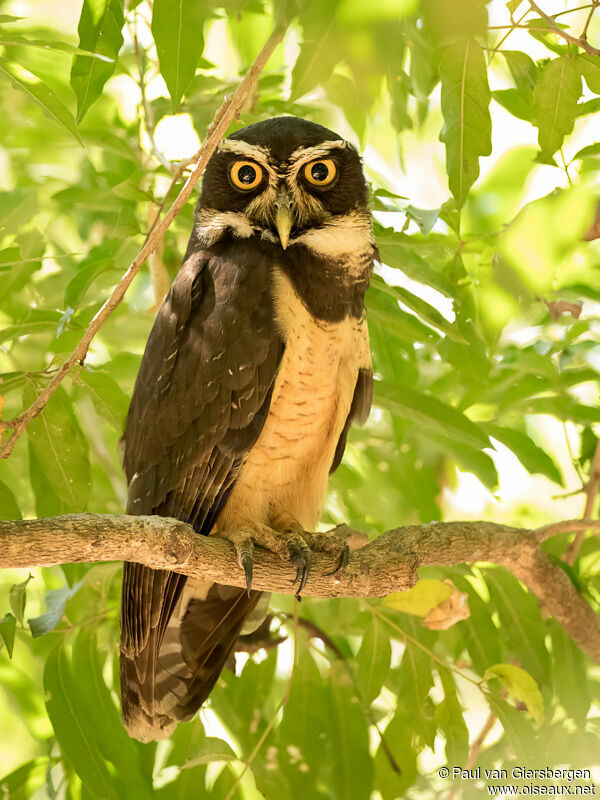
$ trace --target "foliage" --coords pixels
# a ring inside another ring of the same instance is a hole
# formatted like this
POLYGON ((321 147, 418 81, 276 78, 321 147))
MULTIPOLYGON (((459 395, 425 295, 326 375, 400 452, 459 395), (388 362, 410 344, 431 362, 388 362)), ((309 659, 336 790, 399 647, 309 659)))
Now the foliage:
MULTIPOLYGON (((568 42, 524 1, 485 4, 484 0, 306 0, 277 5, 277 15, 297 14, 237 126, 288 112, 337 129, 362 147, 372 190, 375 232, 382 261, 368 294, 369 323, 376 377, 374 411, 365 429, 353 431, 344 463, 333 479, 327 518, 377 533, 396 524, 455 516, 461 487, 499 489, 504 502, 478 512, 509 523, 531 525, 552 521, 569 503, 550 498, 585 484, 598 435, 600 249, 583 238, 592 223, 600 173, 600 58, 568 42), (528 500, 512 505, 501 492, 508 468, 530 489, 528 500), (429 184, 440 202, 424 209, 429 184), (540 146, 509 146, 524 137, 540 146), (563 426, 572 455, 565 457, 563 426)), ((598 763, 598 675, 557 623, 543 618, 536 601, 509 573, 493 566, 422 571, 427 582, 411 597, 378 601, 272 599, 272 632, 288 638, 278 647, 238 658, 237 675, 225 670, 206 711, 159 746, 129 740, 120 723, 117 702, 119 564, 38 569, 32 579, 13 571, 3 576, 0 611, 2 704, 3 798, 171 798, 209 795, 215 798, 363 798, 436 797, 451 785, 437 777, 438 766, 462 766, 490 708, 499 720, 476 761, 480 767, 565 765, 588 768, 598 763), (455 589, 467 595, 471 615, 445 630, 431 630, 420 621, 455 589)), ((9 123, 0 126, 0 387, 6 420, 28 406, 69 353, 142 243, 161 203, 173 199, 185 176, 172 183, 168 159, 193 155, 163 136, 175 119, 192 124, 173 128, 176 138, 192 127, 200 137, 221 102, 248 68, 271 30, 273 9, 265 0, 183 1, 93 0, 37 3, 38 16, 20 19, 14 2, 0 2, 0 102, 9 123)), ((45 516, 78 511, 121 513, 126 495, 117 448, 127 404, 165 275, 177 271, 193 221, 190 203, 166 234, 164 246, 102 328, 83 366, 70 375, 0 468, 0 518, 45 516)), ((596 608, 600 597, 600 545, 590 538, 569 574, 596 608)), ((578 38, 593 7, 562 4, 554 25, 578 38)), ((459 797, 480 797, 481 783, 457 784, 459 797)), ((557 536, 546 546, 555 558, 565 551, 568 537, 557 536)), ((587 29, 589 42, 600 40, 595 17, 587 29)))

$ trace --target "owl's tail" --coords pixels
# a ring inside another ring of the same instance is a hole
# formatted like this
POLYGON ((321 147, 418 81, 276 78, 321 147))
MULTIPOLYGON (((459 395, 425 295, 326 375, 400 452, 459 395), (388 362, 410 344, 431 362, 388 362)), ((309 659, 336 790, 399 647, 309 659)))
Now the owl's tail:
POLYGON ((245 621, 258 602, 262 592, 252 591, 249 595, 242 589, 193 581, 179 574, 154 570, 137 564, 125 563, 121 611, 121 693, 123 722, 130 736, 145 742, 167 738, 179 722, 190 719, 210 694, 233 648, 245 621))

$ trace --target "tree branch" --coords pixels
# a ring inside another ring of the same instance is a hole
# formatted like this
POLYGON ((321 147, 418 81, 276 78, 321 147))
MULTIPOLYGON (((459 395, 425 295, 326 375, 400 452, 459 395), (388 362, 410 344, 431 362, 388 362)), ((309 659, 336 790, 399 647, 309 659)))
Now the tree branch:
MULTIPOLYGON (((584 35, 578 38, 570 34, 564 30, 556 23, 554 19, 543 11, 534 0, 529 0, 530 7, 543 19, 548 23, 550 29, 566 41, 579 47, 592 55, 600 57, 600 49, 594 47, 587 42, 587 24, 585 28, 584 35)), ((592 14, 594 9, 593 8, 587 23, 592 14)))
MULTIPOLYGON (((600 520, 574 520, 532 531, 486 522, 444 522, 405 526, 388 531, 352 553, 346 570, 334 577, 330 557, 319 553, 313 554, 313 566, 303 594, 316 597, 379 597, 415 586, 420 566, 452 566, 466 562, 486 561, 505 566, 538 597, 544 611, 560 622, 583 651, 600 664, 600 618, 578 592, 566 573, 540 549, 540 542, 553 533, 574 530, 600 530, 600 520)), ((156 516, 74 514, 51 518, 0 522, 0 568, 47 566, 65 563, 116 560, 134 561, 153 568, 170 570, 201 579, 239 587, 245 587, 245 574, 237 563, 233 545, 217 537, 200 537, 184 522, 156 516)), ((252 587, 262 590, 294 594, 295 569, 270 552, 257 547, 252 587)), ((348 538, 357 535, 345 526, 340 526, 333 531, 348 538)))
POLYGON ((223 102, 207 129, 204 142, 197 154, 194 166, 185 184, 163 218, 153 229, 139 252, 111 294, 91 321, 75 349, 40 393, 33 404, 15 419, 0 423, 0 428, 12 428, 12 433, 0 452, 0 457, 7 458, 30 421, 39 415, 64 378, 77 363, 83 363, 90 345, 101 326, 122 300, 128 288, 146 260, 157 248, 167 230, 186 202, 212 154, 231 123, 239 114, 248 99, 256 89, 259 77, 266 63, 285 33, 288 24, 281 24, 276 27, 247 73, 232 95, 223 102))

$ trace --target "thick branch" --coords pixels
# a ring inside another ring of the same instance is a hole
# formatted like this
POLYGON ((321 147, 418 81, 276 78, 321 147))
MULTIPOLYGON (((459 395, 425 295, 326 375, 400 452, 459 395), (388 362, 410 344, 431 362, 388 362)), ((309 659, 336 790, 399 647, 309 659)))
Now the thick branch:
POLYGON ((271 35, 244 78, 230 97, 226 99, 215 115, 206 132, 205 140, 197 155, 194 166, 185 184, 164 217, 153 229, 139 252, 113 291, 87 327, 78 345, 38 396, 35 402, 19 416, 8 422, 3 422, 1 427, 12 428, 12 433, 0 451, 0 457, 7 458, 30 421, 39 415, 64 378, 77 363, 83 363, 90 345, 101 326, 122 300, 128 288, 146 260, 158 247, 166 231, 185 204, 212 154, 231 123, 239 114, 248 99, 256 89, 259 77, 266 63, 285 33, 286 25, 279 25, 271 35))
MULTIPOLYGON (((600 521, 576 520, 534 531, 521 530, 489 522, 445 522, 406 526, 389 531, 352 553, 346 570, 338 576, 331 576, 332 563, 328 556, 316 552, 311 573, 303 593, 307 596, 326 597, 379 597, 414 586, 420 566, 451 566, 466 562, 486 561, 502 565, 515 574, 539 599, 545 612, 552 615, 562 624, 582 650, 600 663, 600 620, 561 568, 553 563, 539 547, 539 542, 558 530, 600 530, 600 521)), ((136 561, 150 567, 175 571, 194 577, 240 587, 245 587, 245 575, 237 563, 233 547, 219 537, 200 537, 186 523, 161 517, 75 514, 54 518, 0 522, 0 568, 46 566, 72 562, 94 562, 110 560, 136 561)), ((272 553, 256 548, 253 588, 293 594, 295 570, 272 553)), ((338 535, 351 536, 356 534, 343 526, 334 530, 338 535)))

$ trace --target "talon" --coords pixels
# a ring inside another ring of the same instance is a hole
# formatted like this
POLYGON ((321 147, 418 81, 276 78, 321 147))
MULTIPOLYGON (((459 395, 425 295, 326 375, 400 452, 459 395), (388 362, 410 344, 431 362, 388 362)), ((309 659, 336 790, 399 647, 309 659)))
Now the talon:
POLYGON ((350 548, 346 542, 342 550, 338 559, 335 569, 330 573, 328 573, 329 576, 334 575, 345 569, 349 562, 350 552, 350 548))
POLYGON ((253 559, 249 554, 245 554, 242 558, 242 566, 244 570, 245 574, 247 591, 248 596, 250 596, 251 590, 252 581, 253 573, 253 559))
POLYGON ((307 582, 310 572, 310 562, 307 558, 298 569, 295 582, 298 581, 299 583, 298 589, 296 595, 298 599, 300 595, 307 582))

